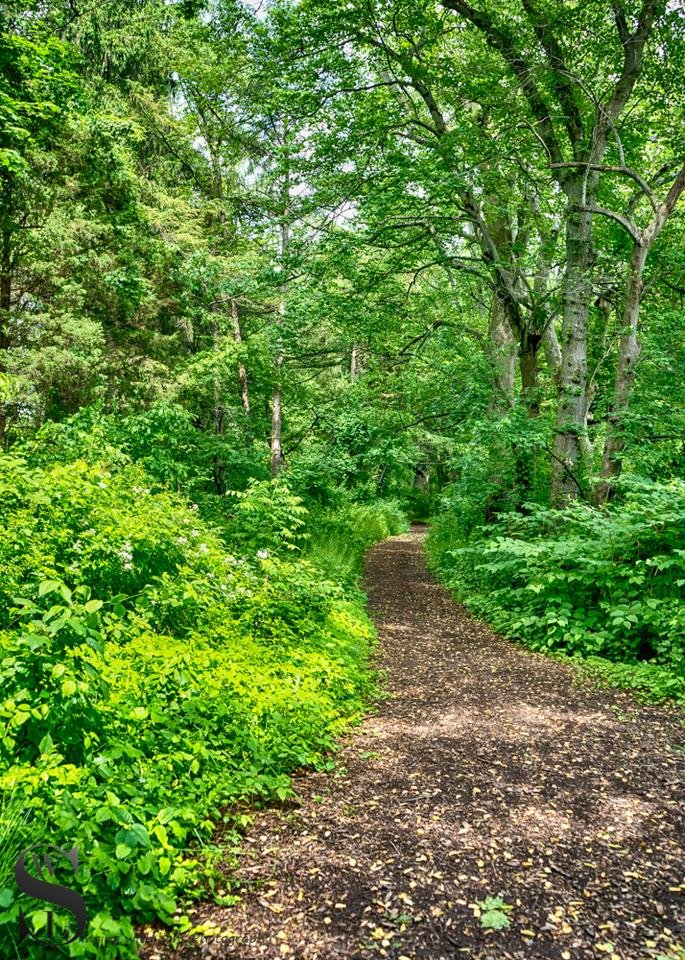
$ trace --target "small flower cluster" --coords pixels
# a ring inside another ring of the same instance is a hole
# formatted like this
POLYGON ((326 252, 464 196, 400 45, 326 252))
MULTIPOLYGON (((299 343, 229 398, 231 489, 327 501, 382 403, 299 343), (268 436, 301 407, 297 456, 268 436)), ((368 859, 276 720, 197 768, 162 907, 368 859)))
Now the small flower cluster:
POLYGON ((133 552, 131 543, 127 540, 118 551, 118 555, 122 562, 124 570, 133 570, 133 552))

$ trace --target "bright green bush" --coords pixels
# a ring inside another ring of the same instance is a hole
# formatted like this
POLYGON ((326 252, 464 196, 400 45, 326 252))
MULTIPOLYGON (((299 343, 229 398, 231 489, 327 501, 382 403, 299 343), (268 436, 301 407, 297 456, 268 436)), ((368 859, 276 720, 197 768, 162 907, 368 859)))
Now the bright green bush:
MULTIPOLYGON (((21 901, 9 872, 15 855, 35 835, 81 853, 77 886, 87 900, 91 921, 88 937, 69 946, 70 955, 122 960, 134 951, 133 923, 160 919, 181 925, 185 900, 226 882, 213 870, 213 832, 215 823, 239 824, 238 803, 289 797, 289 772, 304 765, 323 765, 341 727, 359 717, 372 687, 367 661, 373 631, 356 596, 333 581, 310 545, 329 530, 353 536, 356 567, 365 546, 399 526, 398 509, 347 508, 344 519, 312 519, 284 485, 256 484, 230 503, 225 526, 213 530, 179 495, 162 490, 137 465, 105 466, 77 462, 29 467, 19 457, 0 456, 0 866, 0 955, 13 956, 21 901), (21 831, 6 810, 21 811, 21 831)), ((41 957, 41 948, 22 945, 22 956, 41 957)), ((45 923, 45 913, 34 912, 34 924, 45 923)))
POLYGON ((397 501, 381 501, 367 505, 348 502, 337 508, 321 511, 313 517, 309 527, 310 535, 307 547, 307 556, 326 573, 341 581, 351 582, 359 575, 364 551, 374 543, 408 529, 406 518, 397 501))
MULTIPOLYGON (((501 515, 494 524, 479 529, 468 541, 455 539, 460 529, 459 518, 448 513, 437 522, 428 543, 432 562, 469 607, 503 633, 539 650, 556 651, 632 665, 649 662, 667 669, 673 677, 685 678, 685 605, 682 600, 685 583, 685 483, 677 480, 662 484, 632 478, 623 482, 621 499, 604 510, 580 503, 561 511, 534 507, 528 514, 512 513, 501 515)), ((673 695, 683 688, 676 683, 672 688, 673 695)), ((669 686, 659 683, 665 694, 669 686)))
POLYGON ((251 480, 244 491, 231 492, 235 502, 226 532, 229 541, 240 548, 275 552, 298 551, 308 535, 305 529, 308 512, 300 497, 293 494, 285 483, 279 480, 263 481, 251 480))
POLYGON ((260 451, 258 456, 232 435, 219 436, 199 429, 186 409, 176 404, 160 402, 134 415, 105 414, 99 405, 84 407, 66 421, 59 422, 49 421, 23 443, 23 452, 30 466, 52 466, 57 463, 70 464, 80 460, 117 467, 133 462, 145 471, 150 486, 183 491, 184 495, 211 509, 217 507, 214 470, 218 460, 237 486, 245 486, 250 478, 265 476, 266 471, 260 451))

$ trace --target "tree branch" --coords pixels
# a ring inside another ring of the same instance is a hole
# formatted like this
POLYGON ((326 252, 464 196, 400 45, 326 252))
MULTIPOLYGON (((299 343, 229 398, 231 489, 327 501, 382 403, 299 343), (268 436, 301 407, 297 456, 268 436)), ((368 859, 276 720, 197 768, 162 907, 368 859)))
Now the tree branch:
POLYGON ((536 36, 546 54, 549 65, 553 73, 553 88, 563 109, 563 118, 575 156, 584 145, 585 133, 583 122, 575 97, 574 85, 568 80, 569 72, 565 63, 561 47, 533 0, 522 0, 523 6, 527 13, 536 36))
POLYGON ((552 162, 561 162, 563 158, 548 108, 537 86, 532 78, 532 69, 507 32, 497 26, 489 15, 472 7, 466 0, 440 0, 444 6, 460 14, 483 32, 489 45, 500 53, 515 75, 540 130, 540 136, 552 162))
POLYGON ((615 166, 596 163, 588 163, 584 161, 575 161, 551 164, 549 165, 553 168, 560 168, 581 167, 601 172, 609 172, 622 174, 627 176, 634 180, 640 187, 642 191, 648 198, 655 213, 656 213, 658 205, 654 193, 646 182, 637 172, 626 166, 615 166))
POLYGON ((624 51, 623 67, 610 98, 605 105, 599 108, 599 116, 594 128, 589 161, 594 162, 604 155, 608 138, 608 134, 627 103, 638 77, 641 67, 644 47, 651 31, 660 0, 644 0, 642 5, 635 32, 630 34, 623 9, 618 0, 613 0, 612 8, 617 29, 624 51))
POLYGON ((581 206, 579 209, 585 212, 602 215, 614 220, 620 224, 629 233, 635 244, 641 244, 641 233, 633 223, 625 217, 618 213, 607 208, 596 206, 581 206))

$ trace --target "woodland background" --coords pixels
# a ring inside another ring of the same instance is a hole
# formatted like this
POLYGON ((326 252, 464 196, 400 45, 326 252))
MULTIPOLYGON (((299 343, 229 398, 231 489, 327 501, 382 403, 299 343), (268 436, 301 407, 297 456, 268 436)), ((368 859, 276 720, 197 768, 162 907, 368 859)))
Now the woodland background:
POLYGON ((232 0, 53 0, 23 4, 4 0, 0 46, 0 630, 0 940, 8 957, 15 946, 19 904, 10 880, 17 851, 46 835, 88 849, 79 876, 94 916, 91 939, 71 944, 71 956, 135 956, 134 924, 159 919, 184 929, 185 904, 201 894, 231 899, 216 864, 240 832, 244 805, 289 796, 289 772, 301 765, 326 765, 336 733, 362 713, 375 687, 367 659, 373 635, 357 585, 364 548, 416 520, 431 520, 428 553, 433 567, 471 609, 508 636, 550 653, 578 657, 584 670, 650 698, 685 700, 685 390, 684 116, 685 18, 681 4, 662 0, 447 0, 237 3, 232 0))

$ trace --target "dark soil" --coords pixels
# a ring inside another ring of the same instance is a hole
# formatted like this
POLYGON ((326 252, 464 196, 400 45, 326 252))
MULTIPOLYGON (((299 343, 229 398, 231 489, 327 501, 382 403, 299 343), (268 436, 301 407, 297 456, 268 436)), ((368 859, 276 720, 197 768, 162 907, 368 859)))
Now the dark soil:
POLYGON ((309 774, 296 781, 301 807, 259 813, 242 849, 236 874, 241 900, 236 907, 203 906, 192 920, 211 925, 211 935, 190 937, 176 950, 148 936, 141 953, 144 958, 297 958, 303 960, 383 957, 408 960, 452 958, 555 958, 680 958, 685 939, 685 733, 678 711, 636 705, 627 695, 578 684, 571 666, 519 649, 472 619, 426 571, 419 529, 376 546, 368 556, 366 588, 380 637, 379 665, 387 674, 388 700, 343 744, 338 774, 309 774), (511 925, 503 929, 483 930, 477 901, 501 896, 511 925))

